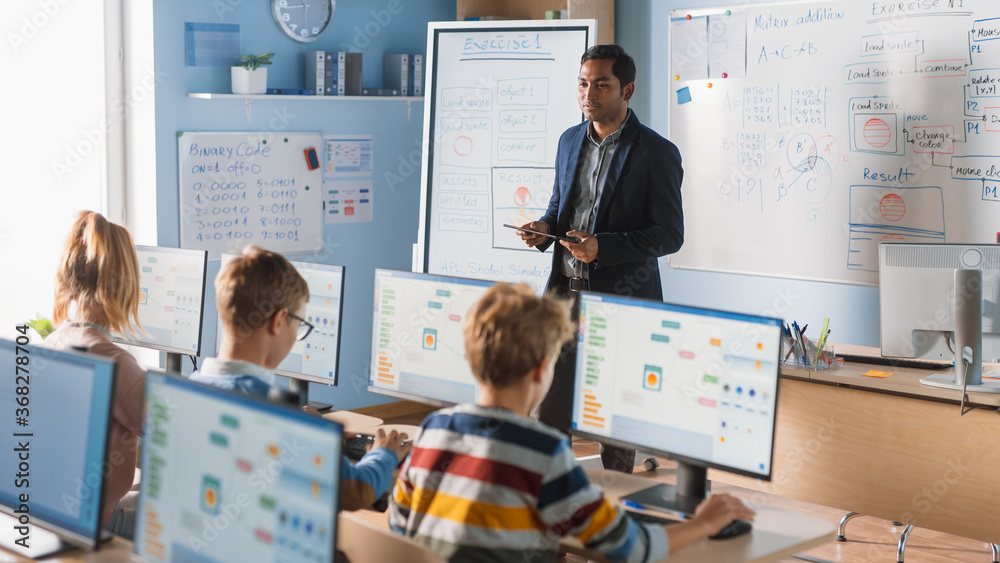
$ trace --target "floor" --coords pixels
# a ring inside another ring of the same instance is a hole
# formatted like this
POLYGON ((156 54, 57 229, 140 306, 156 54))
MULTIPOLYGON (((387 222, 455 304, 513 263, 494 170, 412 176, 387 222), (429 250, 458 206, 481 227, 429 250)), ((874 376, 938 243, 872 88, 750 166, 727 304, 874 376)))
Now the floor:
MULTIPOLYGON (((804 560, 814 562, 896 562, 896 543, 904 528, 893 526, 891 522, 867 516, 860 516, 851 520, 847 527, 847 542, 833 541, 800 554, 796 557, 783 559, 780 563, 799 563, 804 560)), ((953 563, 960 562, 991 563, 992 555, 989 544, 952 535, 917 528, 910 534, 905 551, 905 563, 953 563)), ((431 409, 427 406, 405 401, 360 409, 361 413, 382 418, 386 423, 418 425, 431 409)), ((773 496, 769 501, 773 506, 814 516, 837 524, 847 511, 773 496)), ((574 440, 574 451, 578 457, 598 454, 597 444, 574 440)), ((362 510, 358 515, 377 525, 386 525, 385 514, 362 510)), ((568 556, 560 561, 579 563, 587 561, 582 557, 568 556)), ((641 467, 636 467, 637 472, 643 471, 641 467)))

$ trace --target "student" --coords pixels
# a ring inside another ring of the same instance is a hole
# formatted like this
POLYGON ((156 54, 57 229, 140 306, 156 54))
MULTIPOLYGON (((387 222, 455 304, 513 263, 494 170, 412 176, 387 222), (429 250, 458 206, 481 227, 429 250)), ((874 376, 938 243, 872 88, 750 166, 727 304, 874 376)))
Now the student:
MULTIPOLYGON (((223 338, 219 357, 205 359, 200 369, 189 378, 194 381, 255 396, 266 397, 276 391, 273 371, 289 352, 296 341, 304 339, 313 327, 303 319, 309 292, 306 281, 282 255, 249 245, 241 255, 228 262, 221 270, 215 280, 217 306, 222 323, 223 338)), ((369 506, 390 487, 394 469, 409 450, 409 446, 401 446, 407 435, 391 431, 388 435, 379 428, 372 449, 354 466, 343 456, 341 466, 340 509, 355 510, 369 506)))
POLYGON ((43 346, 58 349, 81 347, 89 349, 91 353, 111 358, 118 363, 104 486, 101 524, 110 531, 130 539, 134 533, 136 494, 129 494, 135 471, 138 439, 141 434, 144 385, 144 371, 131 354, 112 342, 111 330, 122 334, 133 332, 132 322, 137 320, 140 288, 138 259, 131 236, 125 228, 108 221, 97 212, 85 211, 79 213, 67 236, 57 269, 53 318, 56 330, 45 339, 43 346))
POLYGON ((389 522, 392 529, 426 544, 450 561, 554 561, 560 536, 576 535, 591 549, 614 561, 657 561, 694 542, 716 533, 736 518, 751 520, 754 514, 733 496, 717 493, 699 505, 692 520, 668 526, 636 523, 606 498, 588 479, 575 459, 569 439, 564 434, 529 417, 529 413, 545 397, 553 377, 553 366, 561 346, 575 334, 567 302, 537 297, 527 285, 493 285, 469 311, 463 325, 467 358, 482 391, 478 404, 461 405, 431 414, 423 423, 410 455, 399 475, 391 497, 389 522))

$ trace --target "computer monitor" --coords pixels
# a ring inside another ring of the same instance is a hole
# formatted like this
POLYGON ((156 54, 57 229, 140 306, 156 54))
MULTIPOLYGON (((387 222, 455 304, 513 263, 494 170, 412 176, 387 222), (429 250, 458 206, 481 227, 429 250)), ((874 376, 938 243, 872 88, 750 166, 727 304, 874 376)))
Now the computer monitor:
MULTIPOLYGON (((911 358, 952 362, 955 358, 956 306, 971 306, 973 313, 981 306, 981 360, 975 367, 981 372, 981 362, 1000 362, 1000 244, 954 244, 881 242, 879 246, 879 289, 881 354, 887 357, 911 358), (968 289, 959 284, 956 294, 956 270, 979 270, 974 289, 982 298, 974 301, 967 297, 968 289)), ((922 379, 925 384, 961 390, 962 384, 952 372, 922 379)), ((967 390, 983 392, 1000 392, 1000 381, 983 379, 982 383, 970 385, 967 390)), ((960 371, 967 369, 963 361, 955 363, 960 371)), ((978 334, 975 343, 980 344, 978 334)))
POLYGON ((171 353, 198 356, 200 352, 207 255, 207 251, 136 245, 140 274, 139 322, 142 328, 133 327, 131 334, 115 334, 112 339, 116 342, 159 350, 171 353))
POLYGON ((0 511, 13 517, 13 521, 0 523, 5 547, 36 557, 62 549, 57 538, 40 533, 39 527, 49 530, 68 543, 92 548, 96 547, 100 536, 103 492, 103 469, 105 465, 115 378, 115 364, 108 359, 82 353, 60 351, 28 345, 28 335, 22 334, 14 341, 0 339, 0 361, 7 372, 0 380, 0 402, 9 420, 8 431, 0 433, 0 469, 4 477, 0 481, 0 511))
POLYGON ((334 562, 342 440, 342 426, 296 409, 189 381, 178 376, 151 370, 146 379, 146 409, 142 454, 142 477, 135 535, 135 552, 147 561, 277 562, 284 561, 334 562))
POLYGON ((376 269, 375 274, 371 359, 368 391, 438 406, 472 402, 477 399, 478 385, 466 360, 462 324, 468 310, 495 282, 490 281, 381 269, 376 269))
POLYGON ((581 292, 572 428, 575 435, 622 447, 642 450, 678 461, 678 486, 662 485, 639 493, 631 500, 688 515, 707 494, 706 468, 713 468, 770 481, 772 468, 781 327, 779 319, 624 297, 581 292))
MULTIPOLYGON (((297 380, 337 386, 345 272, 344 266, 291 261, 289 262, 305 280, 309 288, 309 295, 304 318, 315 327, 304 340, 295 342, 290 352, 276 368, 275 373, 297 380)), ((221 349, 222 335, 222 324, 219 318, 217 333, 217 353, 221 349)), ((221 254, 221 267, 233 259, 235 255, 221 254)))

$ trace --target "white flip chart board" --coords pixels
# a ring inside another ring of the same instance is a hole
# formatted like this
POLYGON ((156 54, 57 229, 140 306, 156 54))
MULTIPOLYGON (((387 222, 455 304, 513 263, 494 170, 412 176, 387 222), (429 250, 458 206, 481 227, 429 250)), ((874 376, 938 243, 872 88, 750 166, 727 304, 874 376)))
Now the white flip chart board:
POLYGON ((559 21, 530 21, 429 23, 428 36, 428 102, 425 107, 420 228, 414 266, 415 271, 527 283, 543 288, 551 268, 551 249, 545 253, 527 248, 513 230, 501 226, 505 223, 519 225, 540 218, 547 207, 555 180, 554 165, 559 136, 568 128, 581 122, 582 115, 576 100, 576 87, 581 55, 593 43, 596 30, 595 20, 567 20, 559 21))
POLYGON ((298 253, 319 251, 323 249, 322 166, 309 170, 305 150, 315 147, 318 159, 322 160, 322 137, 320 133, 223 132, 181 132, 178 136, 181 247, 209 251, 209 259, 218 259, 220 253, 238 254, 245 245, 254 244, 275 252, 298 253))
POLYGON ((861 284, 877 284, 879 241, 938 242, 993 242, 1000 227, 1000 4, 991 0, 841 0, 750 5, 673 11, 670 19, 669 137, 681 150, 685 174, 683 186, 686 237, 683 248, 670 259, 671 266, 861 284))

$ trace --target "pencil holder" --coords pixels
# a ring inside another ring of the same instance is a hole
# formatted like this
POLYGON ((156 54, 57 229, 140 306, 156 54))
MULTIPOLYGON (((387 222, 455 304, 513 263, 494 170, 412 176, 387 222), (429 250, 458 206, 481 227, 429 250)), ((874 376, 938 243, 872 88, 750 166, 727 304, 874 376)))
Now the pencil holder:
POLYGON ((806 348, 805 358, 796 352, 796 345, 791 337, 783 337, 781 356, 783 358, 782 365, 803 367, 812 369, 821 370, 843 364, 843 360, 836 357, 833 343, 825 342, 821 353, 818 360, 814 363, 817 351, 817 341, 807 338, 802 338, 806 348))

